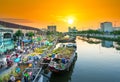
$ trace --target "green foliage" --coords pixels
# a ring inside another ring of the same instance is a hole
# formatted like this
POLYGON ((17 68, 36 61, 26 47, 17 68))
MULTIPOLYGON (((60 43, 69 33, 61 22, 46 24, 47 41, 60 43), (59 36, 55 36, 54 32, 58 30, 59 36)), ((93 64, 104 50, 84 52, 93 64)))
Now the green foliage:
POLYGON ((47 39, 50 43, 51 42, 56 38, 51 35, 47 35, 47 39))
POLYGON ((21 30, 17 30, 19 31, 16 31, 15 36, 19 37, 23 36, 23 34, 21 30))
POLYGON ((7 73, 2 75, 1 77, 0 75, 0 82, 8 82, 9 79, 11 74, 15 76, 18 74, 15 72, 15 69, 12 69, 11 71, 7 73))
POLYGON ((84 31, 78 31, 78 35, 79 33, 82 34, 102 34, 104 33, 97 30, 86 30, 84 31))
POLYGON ((32 38, 35 34, 33 32, 29 32, 26 34, 27 36, 32 38))
POLYGON ((16 41, 17 39, 17 37, 14 33, 13 35, 13 40, 16 41))
POLYGON ((0 76, 0 82, 2 82, 2 78, 0 76))
POLYGON ((120 35, 120 30, 116 31, 111 32, 111 34, 118 35, 120 35))
POLYGON ((66 48, 60 47, 52 51, 52 53, 64 55, 62 56, 71 56, 73 54, 74 50, 74 48, 66 48))
POLYGON ((20 30, 16 31, 17 32, 13 35, 14 41, 21 39, 19 38, 24 36, 24 35, 21 30, 20 30))
POLYGON ((47 31, 47 35, 51 35, 55 33, 56 32, 53 32, 47 31))

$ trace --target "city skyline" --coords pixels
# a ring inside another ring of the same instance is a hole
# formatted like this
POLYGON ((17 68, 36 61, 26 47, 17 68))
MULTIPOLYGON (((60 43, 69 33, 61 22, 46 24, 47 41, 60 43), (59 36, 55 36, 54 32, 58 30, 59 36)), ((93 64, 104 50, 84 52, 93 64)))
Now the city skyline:
POLYGON ((119 9, 120 1, 116 0, 102 0, 98 1, 94 0, 60 0, 62 1, 50 0, 52 1, 44 0, 23 0, 0 0, 0 18, 3 20, 5 20, 17 23, 24 24, 30 26, 40 27, 41 28, 46 27, 49 25, 56 25, 58 31, 67 31, 69 26, 73 27, 74 25, 78 30, 91 29, 95 29, 99 27, 101 22, 109 21, 113 23, 113 26, 120 26, 120 13, 119 9))

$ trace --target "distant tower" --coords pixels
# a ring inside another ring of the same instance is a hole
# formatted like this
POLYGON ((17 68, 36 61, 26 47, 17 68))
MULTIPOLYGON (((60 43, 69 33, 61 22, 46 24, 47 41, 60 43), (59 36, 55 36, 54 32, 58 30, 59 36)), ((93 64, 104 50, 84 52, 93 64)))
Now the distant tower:
POLYGON ((55 25, 53 26, 46 26, 48 27, 48 31, 52 32, 56 32, 56 26, 55 25))
POLYGON ((101 28, 101 31, 106 32, 112 32, 113 30, 112 22, 104 22, 100 24, 101 28))

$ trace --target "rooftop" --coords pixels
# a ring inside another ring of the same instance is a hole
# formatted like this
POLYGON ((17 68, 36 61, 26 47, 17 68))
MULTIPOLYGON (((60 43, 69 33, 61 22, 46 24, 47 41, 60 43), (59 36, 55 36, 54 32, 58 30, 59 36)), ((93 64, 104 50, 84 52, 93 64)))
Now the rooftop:
POLYGON ((6 31, 8 31, 13 32, 13 30, 3 27, 5 26, 0 25, 0 32, 3 31, 1 32, 6 31))

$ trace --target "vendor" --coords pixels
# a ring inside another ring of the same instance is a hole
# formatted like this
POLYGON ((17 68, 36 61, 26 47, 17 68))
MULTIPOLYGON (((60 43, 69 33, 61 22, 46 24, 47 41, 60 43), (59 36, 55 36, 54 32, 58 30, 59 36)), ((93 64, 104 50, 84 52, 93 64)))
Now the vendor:
POLYGON ((29 75, 26 71, 24 74, 24 82, 28 82, 29 76, 29 75))

